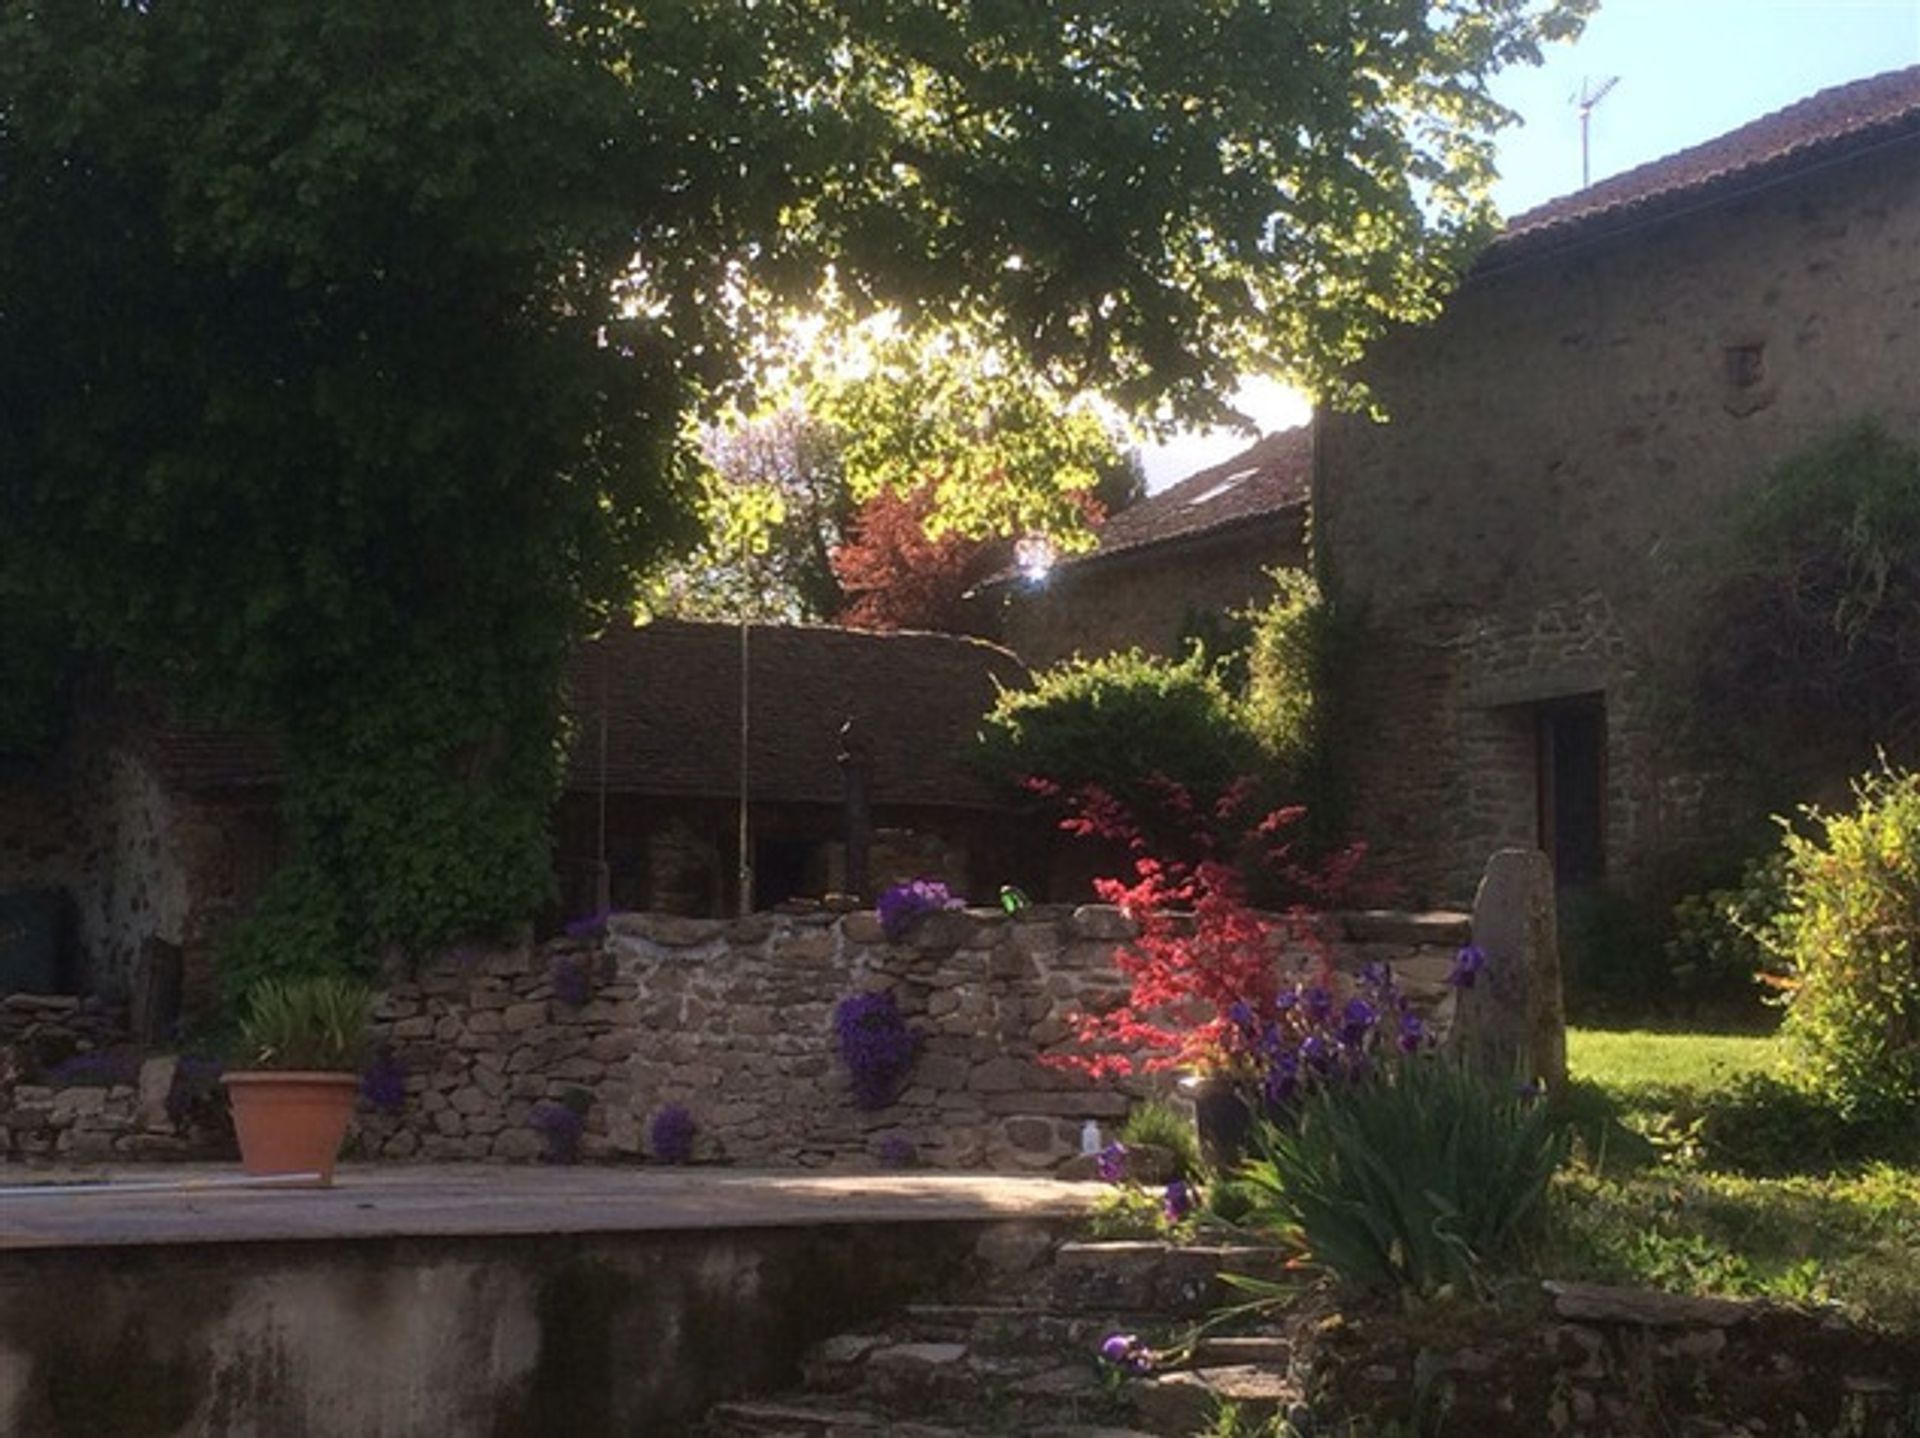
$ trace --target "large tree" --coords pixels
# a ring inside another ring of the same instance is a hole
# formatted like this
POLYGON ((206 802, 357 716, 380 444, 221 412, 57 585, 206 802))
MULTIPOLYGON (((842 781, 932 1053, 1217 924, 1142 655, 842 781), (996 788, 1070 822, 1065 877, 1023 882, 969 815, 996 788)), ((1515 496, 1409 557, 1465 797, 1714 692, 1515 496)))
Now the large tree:
POLYGON ((382 942, 417 948, 527 911, 544 883, 543 812, 555 778, 556 677, 567 643, 627 600, 691 508, 683 455, 690 412, 740 375, 760 321, 834 283, 854 311, 894 305, 906 326, 988 333, 1064 391, 1095 387, 1135 412, 1206 417, 1245 369, 1277 370, 1324 389, 1382 325, 1430 313, 1486 216, 1492 73, 1574 26, 1587 0, 1108 0, 1079 4, 929 0, 468 1, 456 6, 369 0, 13 0, 0 8, 0 626, 103 660, 222 720, 264 723, 285 738, 296 855, 262 906, 233 972, 365 955, 382 942))

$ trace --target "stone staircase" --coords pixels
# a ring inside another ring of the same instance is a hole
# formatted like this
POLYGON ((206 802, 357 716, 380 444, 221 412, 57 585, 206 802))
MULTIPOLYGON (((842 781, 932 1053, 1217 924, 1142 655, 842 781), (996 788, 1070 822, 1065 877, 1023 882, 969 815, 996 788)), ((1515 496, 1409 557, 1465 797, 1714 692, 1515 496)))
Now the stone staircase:
POLYGON ((1156 1351, 1179 1350, 1203 1318, 1246 1297, 1218 1277, 1223 1271, 1280 1279, 1279 1255, 1270 1249, 1232 1246, 1174 1246, 1157 1242, 1067 1242, 1033 1239, 984 1253, 971 1289, 944 1301, 911 1305, 883 1324, 826 1338, 806 1355, 801 1390, 769 1400, 722 1402, 708 1416, 704 1438, 959 1438, 963 1435, 1027 1435, 1031 1438, 1185 1438, 1208 1427, 1223 1402, 1234 1404, 1249 1427, 1298 1402, 1288 1378, 1290 1346, 1277 1330, 1212 1331, 1143 1375, 1120 1378, 1095 1361, 1102 1341, 1115 1332, 1137 1334, 1156 1351))

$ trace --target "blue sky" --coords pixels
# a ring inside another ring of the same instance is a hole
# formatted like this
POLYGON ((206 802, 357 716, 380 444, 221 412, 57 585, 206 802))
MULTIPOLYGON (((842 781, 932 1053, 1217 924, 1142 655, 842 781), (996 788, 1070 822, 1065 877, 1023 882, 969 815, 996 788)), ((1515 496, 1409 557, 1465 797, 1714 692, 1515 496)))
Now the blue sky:
MULTIPOLYGON (((1710 138, 1824 88, 1920 62, 1920 0, 1604 0, 1577 43, 1550 49, 1541 67, 1507 72, 1496 79, 1495 94, 1524 121, 1502 134, 1496 202, 1511 215, 1580 186, 1578 114, 1570 99, 1586 81, 1619 76, 1619 84, 1594 111, 1590 136, 1593 179, 1598 180, 1710 138)), ((1142 454, 1154 489, 1231 455, 1248 442, 1229 431, 1184 436, 1142 454)), ((1304 401, 1272 384, 1256 384, 1241 396, 1241 407, 1268 429, 1296 423, 1305 416, 1304 401)))

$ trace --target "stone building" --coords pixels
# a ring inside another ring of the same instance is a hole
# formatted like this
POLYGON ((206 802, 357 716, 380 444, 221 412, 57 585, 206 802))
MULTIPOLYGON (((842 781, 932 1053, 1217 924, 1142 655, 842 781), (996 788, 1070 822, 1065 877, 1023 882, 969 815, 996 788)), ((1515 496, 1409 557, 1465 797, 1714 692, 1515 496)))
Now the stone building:
POLYGON ((1325 413, 1315 421, 1314 542, 1324 588, 1359 626, 1342 659, 1342 739, 1357 831, 1420 898, 1464 898, 1489 851, 1514 843, 1546 847, 1563 882, 1597 881, 1652 897, 1751 830, 1755 819, 1703 740, 1675 720, 1659 671, 1680 648, 1710 570, 1698 561, 1737 499, 1782 460, 1854 416, 1874 416, 1900 438, 1920 440, 1920 66, 1827 91, 1719 138, 1517 216, 1485 253, 1437 323, 1380 342, 1360 371, 1391 420, 1325 413))
POLYGON ((1061 560, 1038 586, 1009 574, 981 587, 974 599, 983 626, 1032 665, 1043 666, 1078 653, 1091 656, 1134 647, 1174 658, 1191 637, 1218 637, 1231 628, 1234 614, 1268 597, 1267 569, 1305 564, 1305 515, 1312 456, 1312 431, 1305 426, 1269 435, 1227 462, 1205 469, 1114 515, 1099 529, 1097 550, 1061 560))

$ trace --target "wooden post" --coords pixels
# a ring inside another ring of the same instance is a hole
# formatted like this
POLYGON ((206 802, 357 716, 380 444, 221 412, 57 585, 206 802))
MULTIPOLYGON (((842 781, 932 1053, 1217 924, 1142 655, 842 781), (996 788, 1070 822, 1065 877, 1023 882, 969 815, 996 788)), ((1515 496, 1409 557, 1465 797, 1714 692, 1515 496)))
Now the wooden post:
POLYGON ((872 835, 870 804, 871 748, 855 721, 850 715, 839 730, 841 748, 837 758, 843 778, 846 844, 846 892, 862 900, 870 898, 868 866, 872 835))

